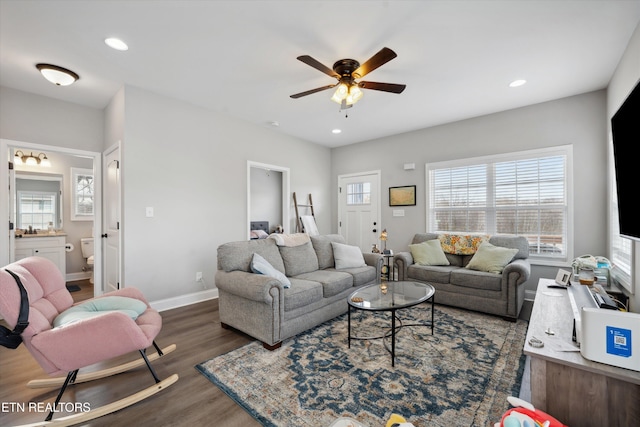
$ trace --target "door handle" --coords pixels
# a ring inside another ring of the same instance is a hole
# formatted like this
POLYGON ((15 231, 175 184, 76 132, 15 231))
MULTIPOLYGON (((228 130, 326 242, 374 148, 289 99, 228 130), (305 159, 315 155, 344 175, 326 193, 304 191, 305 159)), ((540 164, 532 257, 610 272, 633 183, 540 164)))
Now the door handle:
POLYGON ((374 228, 372 231, 374 233, 378 232, 376 231, 378 230, 374 228))

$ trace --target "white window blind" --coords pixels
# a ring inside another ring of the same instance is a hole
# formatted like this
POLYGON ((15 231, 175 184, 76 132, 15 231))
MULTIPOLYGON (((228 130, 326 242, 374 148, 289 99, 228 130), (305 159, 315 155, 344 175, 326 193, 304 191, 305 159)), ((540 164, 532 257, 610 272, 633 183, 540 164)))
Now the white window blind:
POLYGON ((556 148, 439 163, 427 164, 427 224, 429 232, 458 232, 496 234, 513 234, 525 236, 529 240, 531 256, 566 260, 570 253, 567 242, 570 242, 570 228, 567 220, 570 216, 568 172, 571 151, 570 146, 556 148))

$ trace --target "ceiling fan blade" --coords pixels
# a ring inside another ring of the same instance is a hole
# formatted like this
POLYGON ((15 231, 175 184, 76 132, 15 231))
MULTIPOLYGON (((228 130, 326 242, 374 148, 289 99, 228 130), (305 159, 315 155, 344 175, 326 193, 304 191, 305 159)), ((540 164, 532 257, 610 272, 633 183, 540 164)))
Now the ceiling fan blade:
POLYGON ((352 76, 357 79, 363 77, 367 74, 388 62, 398 56, 394 51, 386 47, 384 47, 367 61, 358 68, 352 72, 352 76))
POLYGON ((341 76, 334 71, 308 55, 298 56, 297 59, 306 64, 332 77, 339 79, 341 76))
POLYGON ((329 85, 310 90, 292 95, 290 95, 290 97, 295 99, 315 93, 335 87, 338 83, 331 85, 329 85))
POLYGON ((367 89, 382 91, 394 93, 398 94, 403 92, 407 85, 402 84, 384 83, 363 81, 358 83, 358 86, 362 88, 367 89))

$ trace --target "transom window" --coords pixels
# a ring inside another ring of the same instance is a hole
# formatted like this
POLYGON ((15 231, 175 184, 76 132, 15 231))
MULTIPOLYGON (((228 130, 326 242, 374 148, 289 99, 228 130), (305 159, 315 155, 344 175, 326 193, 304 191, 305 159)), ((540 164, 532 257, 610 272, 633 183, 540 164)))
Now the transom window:
POLYGON ((427 164, 427 226, 429 232, 457 232, 495 234, 512 234, 525 236, 529 240, 531 256, 562 260, 570 259, 572 250, 568 246, 571 229, 566 219, 570 217, 570 190, 571 145, 555 148, 437 163, 427 164))
POLYGON ((369 182, 362 182, 358 183, 351 183, 347 184, 347 195, 346 201, 347 205, 369 205, 371 202, 371 186, 369 182))

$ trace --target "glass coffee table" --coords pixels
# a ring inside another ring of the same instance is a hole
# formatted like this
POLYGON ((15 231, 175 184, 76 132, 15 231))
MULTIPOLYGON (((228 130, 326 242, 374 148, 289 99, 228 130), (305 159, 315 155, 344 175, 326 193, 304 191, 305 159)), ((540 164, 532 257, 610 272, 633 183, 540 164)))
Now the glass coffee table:
POLYGON ((392 366, 395 366, 395 341, 396 331, 405 326, 430 326, 432 336, 434 325, 434 298, 435 290, 432 285, 418 282, 404 281, 384 282, 380 284, 368 285, 353 292, 348 298, 348 345, 349 349, 352 339, 366 340, 375 339, 383 339, 385 347, 391 354, 392 366), (352 309, 367 311, 391 311, 391 327, 389 331, 379 336, 367 337, 351 337, 351 313, 352 309), (429 300, 431 304, 431 322, 402 325, 402 320, 396 316, 396 311, 418 305, 429 300), (391 349, 386 343, 386 339, 391 335, 391 349), (401 325, 396 326, 396 319, 401 325))

